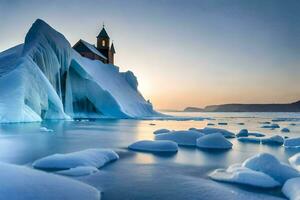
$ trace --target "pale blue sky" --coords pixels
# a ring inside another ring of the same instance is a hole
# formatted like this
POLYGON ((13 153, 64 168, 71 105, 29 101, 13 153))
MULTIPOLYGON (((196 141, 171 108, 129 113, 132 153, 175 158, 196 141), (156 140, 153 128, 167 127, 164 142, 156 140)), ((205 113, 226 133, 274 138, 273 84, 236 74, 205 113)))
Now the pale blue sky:
POLYGON ((300 1, 262 0, 200 0, 196 1, 160 0, 103 1, 99 0, 49 0, 0 0, 0 51, 23 42, 26 33, 35 19, 40 18, 65 35, 72 45, 81 38, 92 43, 96 42, 96 37, 104 20, 108 33, 114 41, 116 50, 116 63, 122 71, 131 70, 137 75, 141 91, 147 99, 151 99, 156 108, 173 108, 180 109, 186 106, 202 106, 210 104, 237 102, 245 103, 282 102, 294 101, 300 99, 300 1))

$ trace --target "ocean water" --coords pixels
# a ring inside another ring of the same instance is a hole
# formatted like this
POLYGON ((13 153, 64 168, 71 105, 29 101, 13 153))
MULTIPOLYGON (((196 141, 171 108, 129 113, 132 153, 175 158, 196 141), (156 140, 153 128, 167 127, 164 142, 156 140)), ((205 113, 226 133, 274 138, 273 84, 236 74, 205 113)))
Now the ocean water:
POLYGON ((205 151, 193 148, 180 147, 177 154, 166 155, 128 151, 127 146, 139 140, 154 139, 153 131, 162 128, 174 130, 184 130, 192 127, 199 128, 206 127, 208 123, 214 123, 216 127, 227 129, 236 133, 241 129, 246 128, 251 131, 264 133, 268 136, 277 134, 290 137, 300 137, 300 113, 184 113, 168 113, 177 116, 211 117, 211 120, 196 121, 156 120, 112 120, 106 119, 94 121, 48 121, 41 123, 0 124, 0 161, 31 167, 32 161, 51 154, 72 152, 92 148, 111 148, 119 153, 121 159, 102 168, 99 173, 89 176, 74 178, 100 189, 103 193, 103 199, 221 199, 268 199, 284 198, 279 188, 271 189, 265 189, 211 181, 207 175, 216 168, 225 168, 234 163, 240 163, 249 157, 261 152, 273 153, 277 158, 284 162, 291 156, 300 151, 300 149, 287 149, 283 147, 246 143, 242 143, 234 139, 229 139, 233 144, 233 149, 226 151, 205 151), (288 120, 276 122, 282 128, 273 130, 261 128, 263 122, 270 122, 276 118, 286 118, 288 120), (52 132, 42 132, 39 127, 45 127, 55 130, 52 132), (280 130, 285 127, 289 128, 291 132, 282 134, 280 130), (218 125, 219 122, 225 122, 229 125, 218 125))

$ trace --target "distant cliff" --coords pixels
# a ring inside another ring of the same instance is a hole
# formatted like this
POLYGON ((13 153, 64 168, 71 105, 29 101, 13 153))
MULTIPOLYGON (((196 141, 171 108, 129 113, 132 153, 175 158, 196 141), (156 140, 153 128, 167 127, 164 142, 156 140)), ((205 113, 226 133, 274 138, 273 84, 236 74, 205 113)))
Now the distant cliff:
POLYGON ((204 109, 200 108, 192 107, 188 107, 183 111, 186 112, 300 112, 300 101, 298 101, 293 103, 287 104, 232 104, 214 105, 206 106, 204 109))

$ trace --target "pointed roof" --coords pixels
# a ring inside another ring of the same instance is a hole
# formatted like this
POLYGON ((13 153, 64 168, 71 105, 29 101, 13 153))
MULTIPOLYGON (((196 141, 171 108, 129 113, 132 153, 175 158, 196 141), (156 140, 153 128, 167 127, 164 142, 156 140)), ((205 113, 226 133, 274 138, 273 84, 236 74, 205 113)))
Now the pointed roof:
POLYGON ((113 42, 112 43, 110 49, 113 54, 116 53, 115 50, 113 42))
POLYGON ((81 39, 80 39, 79 43, 80 42, 90 50, 90 51, 104 59, 107 60, 107 58, 100 52, 99 52, 95 46, 81 39))
POLYGON ((98 34, 97 38, 105 38, 109 39, 110 38, 107 33, 105 29, 104 24, 103 27, 99 34, 98 34))

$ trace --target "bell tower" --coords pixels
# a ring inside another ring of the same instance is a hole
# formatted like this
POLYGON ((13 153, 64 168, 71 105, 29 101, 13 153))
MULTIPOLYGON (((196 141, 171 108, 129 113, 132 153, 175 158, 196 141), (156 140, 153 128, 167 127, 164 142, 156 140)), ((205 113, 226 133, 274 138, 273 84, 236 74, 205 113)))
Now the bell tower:
POLYGON ((97 37, 97 48, 107 59, 109 56, 110 42, 110 38, 107 33, 105 29, 104 23, 102 29, 100 32, 97 37))

